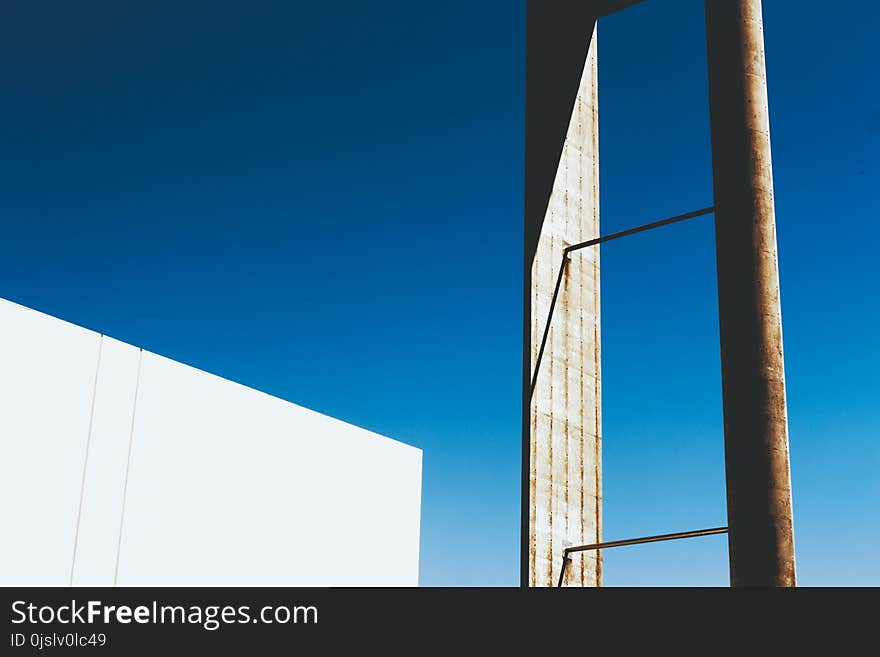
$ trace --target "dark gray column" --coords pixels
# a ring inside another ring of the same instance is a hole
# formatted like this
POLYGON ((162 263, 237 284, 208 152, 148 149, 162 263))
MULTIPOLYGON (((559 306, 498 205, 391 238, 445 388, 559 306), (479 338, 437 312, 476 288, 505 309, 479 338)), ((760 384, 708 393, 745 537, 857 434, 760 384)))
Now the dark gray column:
POLYGON ((716 235, 731 582, 732 586, 795 586, 795 570, 787 422, 768 108, 761 0, 705 0, 716 221, 716 235))

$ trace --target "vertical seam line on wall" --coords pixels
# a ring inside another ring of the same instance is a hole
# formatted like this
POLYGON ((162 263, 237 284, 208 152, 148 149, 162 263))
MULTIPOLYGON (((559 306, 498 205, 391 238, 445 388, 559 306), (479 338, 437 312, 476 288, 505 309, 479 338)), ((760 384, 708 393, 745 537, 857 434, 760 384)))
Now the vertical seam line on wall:
MULTIPOLYGON (((578 350, 577 361, 580 366, 578 381, 578 413, 579 417, 578 446, 578 486, 579 490, 578 511, 579 526, 576 539, 582 543, 585 531, 585 463, 584 440, 585 423, 583 417, 585 406, 583 365, 585 361, 583 302, 584 296, 584 280, 583 271, 579 269, 577 297, 578 319, 578 350)), ((579 152, 578 165, 578 207, 577 214, 578 222, 577 233, 579 242, 584 241, 584 236, 588 234, 584 206, 584 176, 585 156, 583 146, 579 152)), ((578 131, 582 145, 584 142, 584 116, 586 109, 578 95, 578 131)), ((581 586, 585 585, 586 574, 583 559, 578 559, 576 569, 577 577, 573 580, 581 586)), ((592 101, 589 108, 592 116, 592 101)))
MULTIPOLYGON (((566 280, 562 292, 564 313, 562 313, 563 325, 563 339, 565 358, 565 363, 563 369, 563 405, 566 410, 563 420, 563 443, 565 447, 563 467, 564 472, 563 483, 564 530, 565 539, 563 547, 566 547, 570 539, 570 490, 571 480, 569 470, 571 458, 571 431, 570 407, 569 375, 570 365, 568 356, 570 347, 569 314, 571 301, 569 293, 570 281, 566 280)), ((565 214, 569 214, 567 206, 565 214)))
POLYGON ((70 586, 73 585, 77 552, 78 540, 80 528, 84 498, 84 493, 87 471, 92 433, 97 390, 101 361, 104 335, 100 333, 99 338, 95 372, 93 384, 93 388, 84 457, 78 508, 76 518, 75 531, 70 576, 70 586))
MULTIPOLYGON (((564 511, 563 525, 562 529, 564 537, 563 548, 567 546, 570 540, 569 526, 570 508, 570 498, 569 491, 571 482, 569 468, 571 455, 570 428, 571 423, 569 402, 570 398, 569 384, 570 360, 569 355, 570 345, 569 316, 571 300, 570 296, 571 276, 564 276, 560 292, 562 304, 561 308, 563 361, 561 369, 562 379, 562 405, 565 410, 562 423, 562 442, 564 449, 562 469, 563 475, 561 483, 562 487, 562 507, 564 511)), ((572 214, 570 206, 569 185, 570 167, 569 158, 566 158, 564 165, 565 187, 563 191, 563 219, 567 224, 570 220, 572 214)), ((563 239, 562 243, 563 251, 563 258, 565 258, 565 249, 568 245, 567 239, 563 239)), ((579 109, 579 100, 576 97, 574 111, 576 116, 579 109)), ((550 582, 552 584, 555 568, 551 567, 550 582)), ((577 158, 577 148, 573 154, 577 158)))
MULTIPOLYGON (((546 557, 548 563, 546 571, 546 581, 552 582, 553 566, 553 532, 555 516, 554 462, 553 440, 554 436, 554 421, 555 417, 553 412, 554 388, 553 384, 554 370, 554 361, 553 356, 555 344, 552 319, 548 329, 548 346, 550 357, 547 377, 549 390, 548 417, 549 415, 548 432, 548 523, 549 527, 546 557)), ((552 264, 555 244, 555 235, 551 234, 550 247, 551 256, 547 259, 552 264)), ((551 226, 555 217, 551 212, 551 226)), ((565 154, 565 146, 563 146, 563 158, 565 154)))
POLYGON ((122 537, 125 513, 132 450, 134 430, 141 374, 141 369, 143 357, 143 349, 139 349, 139 355, 137 373, 133 406, 131 420, 129 442, 124 480, 118 539, 117 546, 117 551, 114 572, 113 586, 117 585, 121 551, 122 537))

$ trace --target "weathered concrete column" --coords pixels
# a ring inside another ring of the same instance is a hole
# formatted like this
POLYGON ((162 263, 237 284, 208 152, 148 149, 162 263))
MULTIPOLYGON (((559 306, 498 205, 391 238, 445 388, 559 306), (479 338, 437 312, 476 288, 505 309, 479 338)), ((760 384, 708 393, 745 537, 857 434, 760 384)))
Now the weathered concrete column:
MULTIPOLYGON (((601 442, 599 316, 599 252, 595 247, 573 254, 561 286, 533 395, 525 399, 528 415, 528 489, 527 493, 528 541, 524 578, 529 586, 555 586, 560 572, 564 547, 601 541, 601 442)), ((526 383, 532 377, 565 247, 594 238, 599 234, 597 66, 595 30, 585 34, 585 42, 592 35, 558 163, 552 189, 538 235, 534 260, 527 260, 527 286, 526 383)), ((596 586, 601 584, 601 557, 596 551, 574 556, 567 570, 566 586, 596 586)))
POLYGON ((760 0, 705 0, 716 221, 716 235, 731 585, 736 586, 795 586, 795 571, 787 423, 768 106, 761 4, 760 0))

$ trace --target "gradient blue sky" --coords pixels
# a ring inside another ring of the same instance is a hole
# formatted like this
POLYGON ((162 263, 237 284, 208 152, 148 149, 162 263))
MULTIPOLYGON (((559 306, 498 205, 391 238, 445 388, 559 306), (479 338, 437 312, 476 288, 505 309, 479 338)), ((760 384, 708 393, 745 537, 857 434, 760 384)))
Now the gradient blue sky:
MULTIPOLYGON (((420 583, 510 585, 518 583, 524 62, 524 3, 498 0, 419 3, 397 1, 314 3, 213 0, 126 2, 8 2, 0 13, 0 296, 413 444, 425 450, 420 583)), ((879 584, 877 512, 880 505, 878 420, 877 271, 880 92, 875 29, 880 11, 874 4, 808 1, 764 3, 790 420, 798 572, 801 584, 879 584)), ((709 217, 607 245, 602 251, 605 534, 608 539, 725 524, 720 380, 712 224, 709 217)), ((651 0, 599 23, 603 233, 712 204, 702 1, 651 0)), ((726 539, 717 537, 606 551, 606 584, 727 584, 726 539)))

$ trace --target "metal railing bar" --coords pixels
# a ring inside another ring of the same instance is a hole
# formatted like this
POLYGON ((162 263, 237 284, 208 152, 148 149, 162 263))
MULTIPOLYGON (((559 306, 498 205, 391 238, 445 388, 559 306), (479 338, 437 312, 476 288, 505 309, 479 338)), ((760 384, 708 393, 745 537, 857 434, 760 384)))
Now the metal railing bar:
POLYGON ((533 396, 536 385, 541 363, 545 349, 548 337, 553 314, 561 285, 569 261, 567 248, 563 253, 563 260, 560 267, 545 326, 532 378, 530 392, 530 401, 533 396))
POLYGON ((658 535, 638 538, 596 543, 565 548, 563 555, 563 560, 557 587, 563 586, 567 564, 571 561, 569 554, 579 552, 632 545, 698 537, 728 533, 728 527, 714 528, 658 535))
POLYGON ((708 207, 699 210, 675 216, 604 236, 567 247, 564 252, 568 253, 585 248, 660 227, 676 223, 690 219, 710 214, 714 212, 714 207, 708 207))
POLYGON ((714 207, 703 208, 703 209, 675 216, 604 236, 566 247, 563 251, 563 255, 542 338, 532 377, 529 398, 533 397, 542 360, 549 334, 553 315, 564 275, 569 261, 569 254, 575 251, 650 230, 713 213, 714 207))

